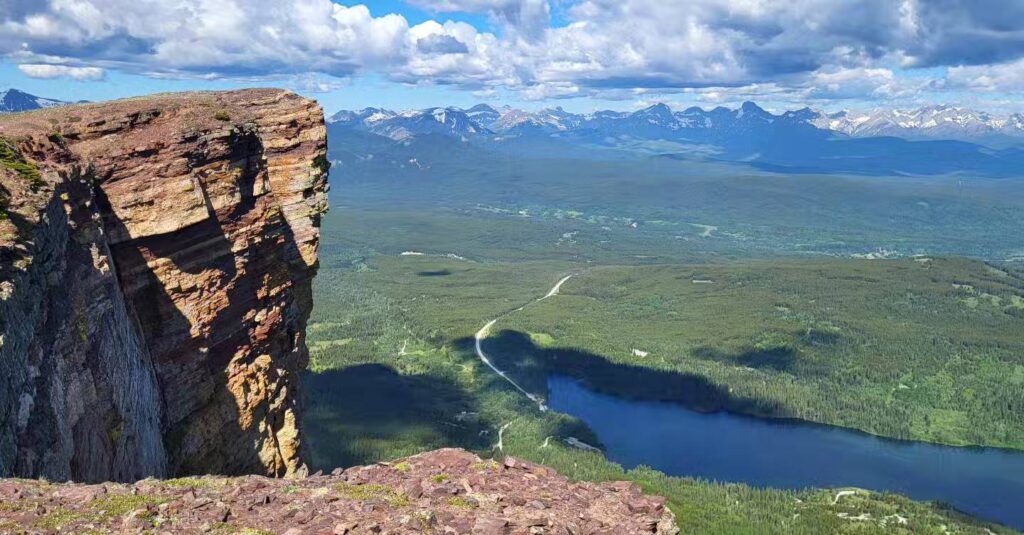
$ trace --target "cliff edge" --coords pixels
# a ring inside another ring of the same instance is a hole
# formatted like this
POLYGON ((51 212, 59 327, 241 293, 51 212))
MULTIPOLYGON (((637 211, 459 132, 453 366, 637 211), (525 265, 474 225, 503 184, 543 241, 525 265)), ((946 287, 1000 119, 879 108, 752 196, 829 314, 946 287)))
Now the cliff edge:
POLYGON ((0 116, 0 475, 83 481, 132 481, 145 477, 201 473, 291 475, 304 473, 297 393, 299 375, 306 365, 305 326, 311 307, 311 280, 316 271, 320 216, 326 210, 326 132, 322 111, 315 102, 282 90, 258 89, 226 92, 174 94, 0 116))
POLYGON ((572 534, 601 535, 678 534, 673 515, 665 506, 665 498, 645 496, 634 483, 574 483, 544 467, 508 457, 501 463, 485 461, 465 451, 448 449, 418 455, 399 461, 335 471, 332 475, 285 480, 253 476, 239 478, 205 477, 160 481, 149 479, 130 485, 53 484, 26 480, 0 481, 0 531, 31 533, 230 533, 298 535, 307 534, 406 534, 411 533, 491 535, 572 534))

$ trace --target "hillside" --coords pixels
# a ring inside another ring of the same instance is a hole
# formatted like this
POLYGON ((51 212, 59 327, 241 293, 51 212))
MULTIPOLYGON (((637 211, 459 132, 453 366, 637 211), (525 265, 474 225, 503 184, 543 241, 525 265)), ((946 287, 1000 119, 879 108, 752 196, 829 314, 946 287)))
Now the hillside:
MULTIPOLYGON (((335 210, 326 217, 322 260, 310 330, 309 436, 316 468, 383 460, 449 444, 486 452, 502 437, 505 451, 553 466, 574 478, 628 478, 666 497, 684 532, 821 532, 857 529, 859 512, 832 511, 834 523, 793 508, 807 486, 839 487, 867 480, 888 482, 870 488, 948 502, 1019 529, 1021 520, 1012 498, 1020 488, 1015 451, 944 447, 935 443, 1020 447, 1019 315, 1021 187, 1018 179, 820 175, 797 175, 751 170, 749 166, 659 157, 618 149, 587 147, 551 137, 502 146, 428 134, 396 142, 376 134, 329 125, 335 210), (627 446, 634 455, 622 457, 607 429, 634 429, 634 420, 600 428, 574 413, 545 412, 478 358, 473 342, 482 331, 481 347, 494 365, 528 393, 546 399, 549 375, 567 374, 624 403, 657 399, 698 410, 705 421, 756 421, 767 442, 788 427, 819 430, 849 450, 849 457, 810 457, 802 464, 783 454, 761 466, 727 456, 756 446, 717 434, 692 436, 718 464, 695 466, 683 443, 648 440, 676 422, 652 423, 627 446), (863 449, 905 460, 926 449, 937 459, 1003 458, 968 474, 950 461, 940 477, 911 478, 891 464, 855 465, 863 449), (765 472, 780 473, 776 488, 764 489, 702 481, 742 481, 759 488, 765 472), (571 274, 558 296, 535 303, 558 281, 571 274), (678 478, 642 468, 664 458, 673 462, 655 465, 678 478), (922 490, 911 482, 942 480, 922 490), (580 444, 598 446, 601 454, 580 449, 580 444)), ((873 529, 886 529, 875 512, 873 529)))
MULTIPOLYGON (((809 533, 895 529, 880 523, 895 502, 922 507, 912 518, 947 508, 906 501, 890 494, 870 494, 853 509, 808 510, 812 503, 828 504, 841 489, 808 491, 762 488, 677 477, 644 468, 625 470, 600 453, 580 449, 577 441, 602 447, 602 437, 576 418, 553 410, 543 412, 474 354, 473 338, 489 320, 516 311, 496 324, 481 344, 493 363, 527 391, 547 398, 546 374, 567 373, 603 390, 631 399, 666 399, 706 411, 729 410, 765 416, 783 416, 866 429, 882 435, 944 442, 1018 446, 1020 424, 1012 405, 1020 399, 1019 358, 1015 296, 1020 294, 1019 273, 964 259, 903 260, 772 257, 713 263, 691 251, 670 250, 638 228, 609 233, 611 244, 587 239, 587 227, 576 220, 422 208, 368 211, 351 206, 326 216, 321 272, 315 284, 316 305, 310 323, 311 373, 307 376, 308 430, 315 469, 385 460, 447 445, 488 452, 501 440, 505 452, 547 464, 576 479, 629 479, 668 500, 684 533, 750 532, 809 533), (534 303, 564 276, 575 273, 555 297, 534 303), (870 512, 873 524, 841 519, 870 512)), ((953 521, 940 516, 910 529, 923 533, 953 521)), ((871 438, 845 430, 843 444, 852 449, 871 438)), ((726 436, 705 436, 709 449, 734 447, 726 436)), ((342 185, 338 203, 353 203, 359 189, 342 185)), ((1014 511, 1012 495, 994 495, 983 503, 1000 503, 1014 511)), ((704 248, 722 238, 693 238, 704 248)), ((660 445, 669 456, 679 444, 660 445)), ((895 442, 891 454, 900 455, 901 442, 895 442)))

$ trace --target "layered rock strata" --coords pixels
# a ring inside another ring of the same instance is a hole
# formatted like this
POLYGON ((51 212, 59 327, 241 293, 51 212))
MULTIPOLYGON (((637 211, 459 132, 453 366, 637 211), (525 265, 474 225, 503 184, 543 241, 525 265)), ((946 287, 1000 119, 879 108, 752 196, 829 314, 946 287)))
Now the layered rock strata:
POLYGON ((321 108, 314 102, 285 91, 264 89, 214 93, 175 94, 0 116, 0 408, 0 475, 98 481, 197 473, 289 475, 304 473, 298 407, 298 377, 308 361, 303 332, 311 307, 311 280, 316 270, 319 218, 326 208, 326 135, 321 108))

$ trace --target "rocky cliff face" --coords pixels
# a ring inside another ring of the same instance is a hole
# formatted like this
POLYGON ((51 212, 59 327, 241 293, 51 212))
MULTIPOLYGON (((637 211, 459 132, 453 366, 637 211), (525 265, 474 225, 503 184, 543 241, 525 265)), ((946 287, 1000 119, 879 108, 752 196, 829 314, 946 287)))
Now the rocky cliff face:
POLYGON ((303 472, 297 403, 298 376, 308 360, 303 335, 311 304, 311 279, 316 269, 319 218, 326 207, 326 131, 318 104, 280 90, 247 90, 234 92, 167 95, 0 117, 0 418, 0 475, 95 481, 205 472, 287 475, 303 472))

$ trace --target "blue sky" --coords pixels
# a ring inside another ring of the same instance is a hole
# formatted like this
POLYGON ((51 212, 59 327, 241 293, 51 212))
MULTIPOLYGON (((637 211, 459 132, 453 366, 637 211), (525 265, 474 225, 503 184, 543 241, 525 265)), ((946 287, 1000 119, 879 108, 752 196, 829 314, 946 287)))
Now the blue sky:
POLYGON ((375 106, 403 109, 442 105, 467 106, 480 101, 530 108, 560 106, 573 111, 635 108, 662 101, 675 107, 731 105, 752 99, 771 109, 901 107, 946 103, 976 107, 998 112, 1022 111, 1019 103, 1024 84, 1024 3, 990 0, 690 0, 379 0, 361 3, 320 0, 5 0, 5 12, 0 14, 0 88, 15 87, 37 95, 65 100, 98 100, 165 91, 266 86, 285 87, 321 100, 327 111, 375 106))

